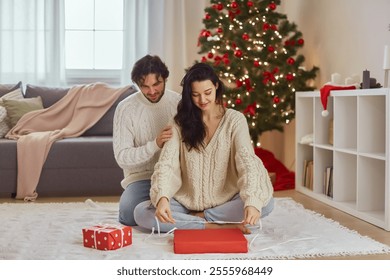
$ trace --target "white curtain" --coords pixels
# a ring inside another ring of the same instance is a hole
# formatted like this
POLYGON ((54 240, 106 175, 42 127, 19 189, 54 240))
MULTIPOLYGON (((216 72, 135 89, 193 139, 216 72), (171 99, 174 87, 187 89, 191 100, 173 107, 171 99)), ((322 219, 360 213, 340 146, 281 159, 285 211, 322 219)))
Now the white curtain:
POLYGON ((130 74, 132 66, 137 60, 147 54, 158 55, 168 66, 170 73, 168 80, 167 87, 173 90, 181 91, 180 81, 185 73, 185 69, 192 65, 195 59, 199 59, 197 44, 198 35, 203 26, 202 19, 204 15, 204 9, 209 0, 125 0, 125 32, 122 80, 122 84, 130 83, 130 74))
MULTIPOLYGON (((57 86, 66 84, 64 56, 64 0, 0 0, 0 83, 12 83, 20 81, 24 83, 57 86)), ((199 59, 198 50, 196 45, 199 32, 203 28, 202 20, 207 0, 124 0, 124 26, 125 34, 123 42, 123 59, 121 75, 121 84, 131 84, 130 73, 134 62, 146 54, 154 54, 159 55, 169 68, 170 74, 168 81, 168 87, 174 90, 181 91, 180 83, 186 68, 192 64, 195 59, 199 59)))
POLYGON ((185 73, 185 69, 191 66, 196 59, 200 60, 200 55, 197 54, 198 50, 197 43, 199 33, 204 26, 202 22, 204 15, 204 9, 209 2, 206 0, 149 0, 149 12, 148 49, 149 53, 158 54, 167 65, 170 71, 170 75, 168 79, 167 88, 181 92, 180 82, 185 73))
POLYGON ((63 0, 0 0, 0 83, 14 83, 22 80, 24 84, 59 85, 64 83, 63 42, 64 35, 63 28, 64 18, 60 8, 63 4, 63 0))
POLYGON ((124 28, 123 51, 123 59, 121 75, 121 85, 131 84, 131 69, 136 60, 137 60, 146 54, 148 46, 148 5, 149 5, 148 1, 132 0, 124 0, 124 28))

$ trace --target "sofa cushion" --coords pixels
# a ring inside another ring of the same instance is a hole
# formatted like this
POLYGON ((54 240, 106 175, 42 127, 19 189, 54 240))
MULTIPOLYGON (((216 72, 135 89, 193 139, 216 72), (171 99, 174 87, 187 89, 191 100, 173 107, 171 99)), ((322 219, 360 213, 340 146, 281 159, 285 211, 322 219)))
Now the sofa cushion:
MULTIPOLYGON (((123 171, 117 164, 114 155, 112 144, 112 136, 104 136, 92 137, 80 137, 63 139, 54 142, 50 150, 42 170, 37 189, 39 196, 75 196, 118 195, 123 191, 119 182, 123 179, 123 171)), ((8 195, 12 193, 16 193, 17 177, 17 140, 0 139, 0 195, 8 195)))
POLYGON ((94 168, 98 169, 101 168, 110 168, 118 166, 115 160, 112 143, 112 136, 81 136, 79 137, 62 139, 54 142, 50 150, 43 168, 46 169, 68 169, 75 168, 73 169, 94 168))
POLYGON ((135 87, 131 86, 119 97, 111 107, 99 121, 82 135, 85 136, 102 136, 106 135, 107 136, 112 135, 113 131, 113 120, 116 108, 120 101, 124 99, 137 91, 135 87))
MULTIPOLYGON (((42 169, 62 169, 105 168, 114 168, 118 167, 114 155, 112 143, 112 136, 101 136, 97 137, 91 136, 86 137, 66 138, 54 142, 50 149, 49 153, 42 169)), ((17 140, 4 139, 0 139, 0 170, 5 169, 17 169, 17 154, 16 150, 17 144, 17 140)))
POLYGON ((17 89, 21 89, 22 91, 22 83, 21 81, 16 84, 0 84, 0 97, 8 93, 17 89))
POLYGON ((3 139, 5 138, 1 139, 0 140, 0 171, 1 169, 0 176, 4 169, 17 169, 17 157, 16 146, 17 142, 15 140, 3 139))
POLYGON ((27 84, 25 94, 24 93, 25 98, 32 98, 40 96, 42 98, 42 102, 45 109, 51 106, 58 101, 67 94, 69 88, 47 87, 43 86, 39 86, 27 84))

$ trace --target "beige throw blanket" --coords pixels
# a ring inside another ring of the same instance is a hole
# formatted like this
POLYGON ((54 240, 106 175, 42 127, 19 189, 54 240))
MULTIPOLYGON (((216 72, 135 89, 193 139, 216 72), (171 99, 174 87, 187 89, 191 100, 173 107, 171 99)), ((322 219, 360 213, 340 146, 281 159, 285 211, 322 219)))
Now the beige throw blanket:
POLYGON ((23 199, 26 201, 35 201, 38 195, 36 191, 43 165, 54 141, 65 138, 76 137, 82 134, 96 123, 108 110, 122 93, 128 89, 128 87, 118 88, 112 88, 103 83, 90 84, 72 87, 64 97, 50 107, 45 109, 30 112, 24 115, 15 126, 7 133, 6 138, 17 140, 17 158, 18 164, 17 187, 17 192, 16 199, 23 199))

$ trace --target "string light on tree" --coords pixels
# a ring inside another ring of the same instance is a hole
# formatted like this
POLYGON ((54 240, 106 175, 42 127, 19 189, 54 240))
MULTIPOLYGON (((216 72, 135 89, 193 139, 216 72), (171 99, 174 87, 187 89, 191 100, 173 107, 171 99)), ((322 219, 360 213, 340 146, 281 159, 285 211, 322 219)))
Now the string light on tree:
POLYGON ((301 66, 304 61, 304 56, 297 51, 305 45, 302 33, 298 31, 295 24, 288 21, 287 16, 278 12, 281 0, 210 0, 210 6, 206 7, 203 21, 205 28, 200 32, 198 42, 199 54, 203 54, 201 61, 212 65, 226 85, 225 102, 226 107, 235 109, 243 112, 247 119, 253 144, 258 145, 258 138, 264 131, 277 130, 282 131, 284 124, 288 124, 295 116, 295 91, 314 90, 308 85, 310 80, 315 79, 318 70, 315 66, 307 71, 301 66))

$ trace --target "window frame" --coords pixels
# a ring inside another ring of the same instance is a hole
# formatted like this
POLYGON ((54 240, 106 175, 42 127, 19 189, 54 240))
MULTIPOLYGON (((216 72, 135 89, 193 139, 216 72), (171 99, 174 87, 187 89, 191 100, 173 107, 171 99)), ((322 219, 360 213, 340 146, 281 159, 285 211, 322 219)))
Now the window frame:
MULTIPOLYGON (((97 82, 104 82, 110 84, 121 84, 121 77, 123 66, 118 69, 101 69, 91 68, 87 69, 71 68, 66 68, 66 61, 64 61, 65 76, 65 80, 66 84, 70 85, 75 84, 81 84, 97 82)), ((95 14, 94 16, 94 24, 93 29, 89 29, 81 28, 77 29, 73 28, 67 29, 64 23, 64 51, 65 57, 67 52, 66 45, 66 31, 85 31, 92 32, 94 37, 93 46, 93 51, 95 51, 95 32, 100 31, 122 31, 122 52, 121 56, 123 62, 123 43, 125 39, 125 35, 124 24, 125 17, 123 15, 122 24, 122 29, 96 29, 95 14)), ((66 17, 66 9, 64 5, 64 21, 66 17)), ((94 8, 96 4, 96 0, 93 0, 94 8)), ((94 59, 94 67, 95 65, 95 56, 94 59)), ((123 0, 123 8, 125 4, 123 0)))

